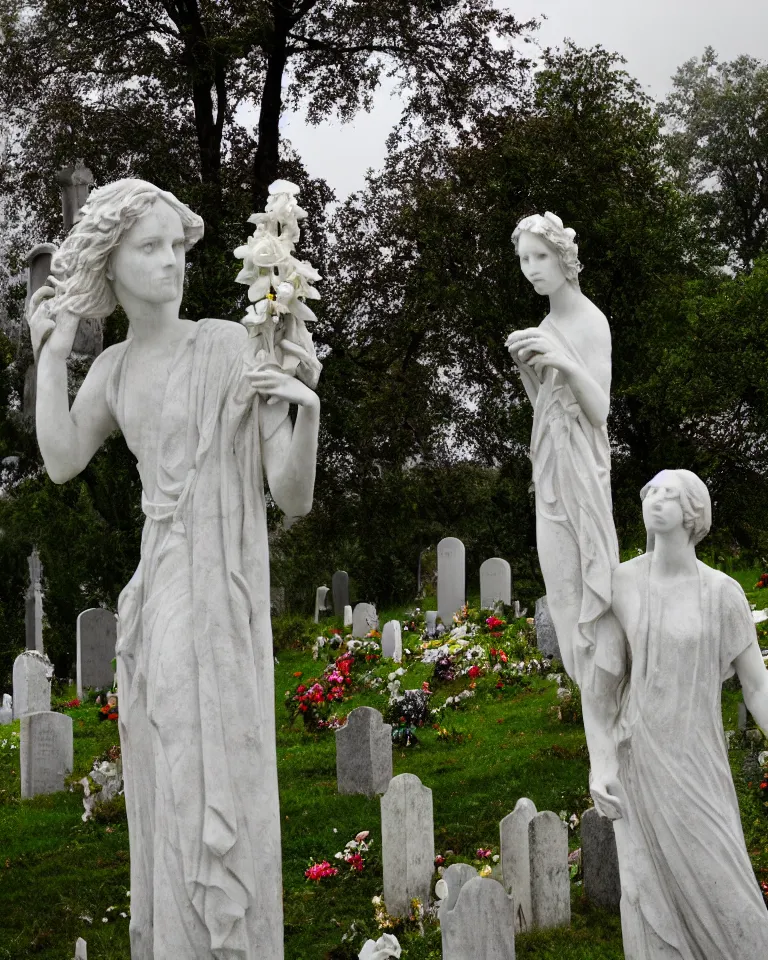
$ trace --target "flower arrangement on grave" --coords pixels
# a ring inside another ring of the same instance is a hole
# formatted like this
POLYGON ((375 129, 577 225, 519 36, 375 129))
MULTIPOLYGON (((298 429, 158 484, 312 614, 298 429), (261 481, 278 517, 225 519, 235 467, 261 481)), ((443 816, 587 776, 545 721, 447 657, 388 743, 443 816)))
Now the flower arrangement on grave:
POLYGON ((768 573, 762 573, 758 579, 755 585, 755 589, 768 588, 768 573))
POLYGON ((247 284, 250 303, 242 322, 248 329, 249 337, 255 340, 254 357, 257 365, 272 365, 288 373, 297 375, 314 388, 319 376, 320 365, 315 356, 311 338, 304 325, 316 321, 316 316, 306 304, 306 300, 320 300, 320 294, 313 285, 322 278, 310 263, 296 259, 294 252, 300 238, 299 221, 308 216, 297 202, 299 187, 285 180, 278 180, 270 185, 268 199, 264 213, 254 213, 248 220, 255 225, 255 231, 245 244, 235 249, 234 256, 244 262, 235 282, 247 284))
POLYGON ((392 725, 392 739, 397 745, 405 747, 414 746, 419 742, 416 733, 417 729, 423 727, 429 718, 429 704, 431 693, 421 689, 419 690, 407 690, 399 697, 391 699, 384 714, 384 720, 392 725))
POLYGON ((111 692, 106 695, 106 702, 100 705, 98 709, 97 716, 100 721, 112 721, 116 722, 118 719, 118 697, 116 692, 111 692))
POLYGON ((352 670, 355 663, 355 654, 347 651, 326 667, 322 676, 298 684, 293 692, 289 690, 285 692, 286 706, 292 724, 299 715, 308 731, 316 731, 339 728, 343 722, 332 713, 333 707, 343 701, 353 684, 352 670))
POLYGON ((340 851, 335 854, 335 859, 340 860, 349 865, 351 873, 363 873, 365 863, 363 854, 368 852, 373 841, 369 839, 370 835, 370 831, 361 831, 352 839, 346 843, 343 851, 340 851))
POLYGON ((123 779, 121 749, 119 745, 114 745, 100 755, 94 758, 92 770, 86 777, 69 782, 82 786, 84 793, 83 803, 85 812, 81 817, 84 823, 94 815, 97 808, 123 793, 123 779))
POLYGON ((324 879, 336 876, 339 872, 337 868, 332 866, 328 861, 322 861, 318 863, 311 859, 308 866, 304 873, 307 879, 318 883, 324 879))
POLYGON ((558 674, 558 704, 551 708, 561 722, 569 724, 583 724, 581 693, 579 687, 565 674, 558 674))

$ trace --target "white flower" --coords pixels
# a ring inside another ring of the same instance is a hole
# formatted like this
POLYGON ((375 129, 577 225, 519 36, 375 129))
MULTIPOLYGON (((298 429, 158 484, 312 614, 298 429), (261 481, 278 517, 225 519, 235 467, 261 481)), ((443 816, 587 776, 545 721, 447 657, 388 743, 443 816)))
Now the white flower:
POLYGON ((491 858, 494 863, 498 863, 500 858, 500 856, 499 855, 495 855, 491 858))
POLYGON ((358 956, 360 960, 390 960, 391 957, 397 960, 401 957, 402 950, 396 937, 391 934, 385 933, 379 940, 375 942, 371 939, 367 940, 358 956))
POLYGON ((438 880, 435 886, 435 894, 439 900, 445 899, 448 895, 448 886, 445 880, 441 878, 442 879, 438 880))
POLYGON ((108 922, 108 918, 107 917, 103 917, 102 919, 102 923, 106 923, 108 922))

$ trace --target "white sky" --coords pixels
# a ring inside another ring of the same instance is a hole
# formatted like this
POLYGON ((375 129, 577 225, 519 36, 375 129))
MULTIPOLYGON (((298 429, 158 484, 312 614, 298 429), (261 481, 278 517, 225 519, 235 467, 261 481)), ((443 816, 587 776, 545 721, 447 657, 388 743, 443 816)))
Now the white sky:
MULTIPOLYGON (((542 47, 560 45, 566 36, 583 48, 601 44, 605 49, 622 53, 627 60, 626 68, 655 99, 662 99, 671 87, 670 79, 678 66, 692 57, 701 55, 707 45, 713 46, 723 61, 745 53, 768 61, 768 0, 589 0, 500 0, 499 5, 513 11, 521 22, 544 13, 547 17, 537 35, 542 47)), ((287 114, 281 123, 281 130, 299 152, 311 175, 325 178, 341 199, 363 186, 366 170, 380 167, 385 154, 385 139, 400 115, 399 101, 390 87, 379 90, 372 113, 359 115, 352 124, 327 122, 315 127, 308 126, 300 115, 287 114)), ((526 46, 526 55, 533 55, 533 47, 526 46)))

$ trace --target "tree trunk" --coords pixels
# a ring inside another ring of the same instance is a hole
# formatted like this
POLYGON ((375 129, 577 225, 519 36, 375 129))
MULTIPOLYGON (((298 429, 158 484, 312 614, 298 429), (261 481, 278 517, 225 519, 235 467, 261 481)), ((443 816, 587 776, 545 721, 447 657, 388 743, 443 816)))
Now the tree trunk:
POLYGON ((287 44, 288 34, 292 25, 292 20, 280 0, 273 3, 273 31, 271 47, 269 51, 265 81, 261 100, 258 127, 258 142, 253 166, 252 187, 253 208, 257 211, 263 210, 268 194, 268 187, 277 178, 279 161, 279 123, 282 110, 282 81, 288 57, 287 44))

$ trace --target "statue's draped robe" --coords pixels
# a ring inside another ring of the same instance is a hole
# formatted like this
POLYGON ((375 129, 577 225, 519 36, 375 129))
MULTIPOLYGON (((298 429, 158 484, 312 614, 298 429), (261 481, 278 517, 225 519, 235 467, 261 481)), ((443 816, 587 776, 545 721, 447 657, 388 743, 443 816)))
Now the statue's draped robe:
MULTIPOLYGON (((536 396, 530 452, 537 513, 547 520, 563 525, 578 546, 582 595, 576 636, 569 638, 574 647, 577 683, 588 682, 588 675, 595 644, 596 622, 610 608, 612 571, 619 562, 617 541, 613 519, 610 483, 610 449, 606 426, 595 427, 581 408, 563 374, 554 368, 546 367, 542 383, 531 384, 532 375, 523 367, 523 373, 536 396)), ((547 317, 540 326, 570 357, 587 370, 588 365, 568 338, 547 317)), ((548 596, 556 593, 557 585, 546 583, 548 596)))
POLYGON ((650 553, 624 564, 634 572, 628 609, 628 639, 623 652, 627 682, 623 694, 618 729, 620 777, 626 796, 627 814, 621 823, 622 922, 627 956, 635 960, 763 960, 768 954, 768 915, 745 846, 722 724, 721 689, 723 680, 734 673, 733 660, 757 640, 748 604, 738 583, 698 562, 698 576, 669 586, 650 585, 650 553))
MULTIPOLYGON (((143 497, 144 526, 139 567, 120 597, 117 654, 121 728, 131 855, 131 960, 280 960, 283 955, 282 895, 267 537, 257 403, 245 396, 241 376, 247 340, 243 327, 221 320, 202 320, 177 347, 164 399, 157 456, 157 477, 151 500, 143 497)), ((121 347, 108 389, 108 402, 117 423, 125 430, 124 372, 131 341, 121 347)))

